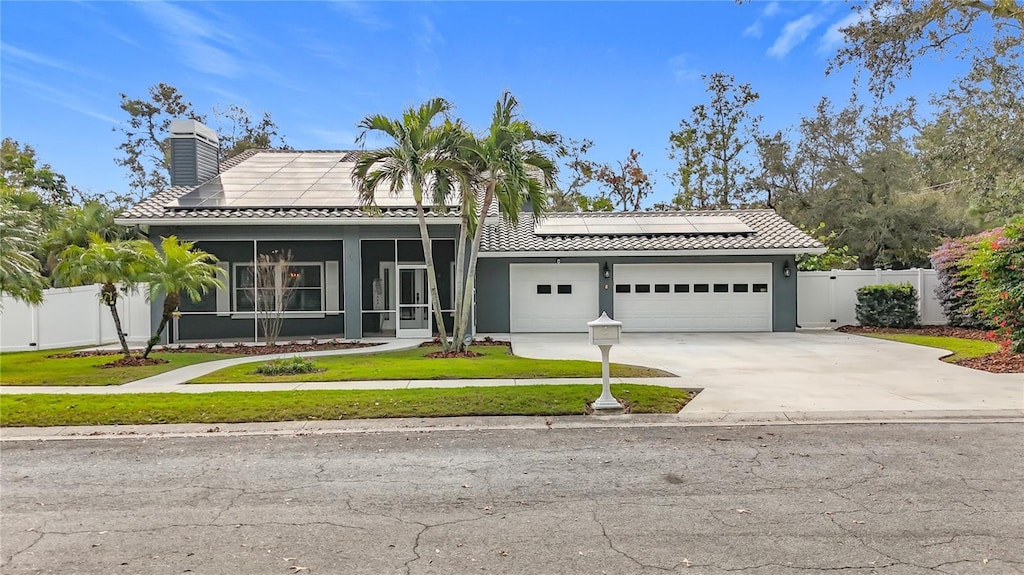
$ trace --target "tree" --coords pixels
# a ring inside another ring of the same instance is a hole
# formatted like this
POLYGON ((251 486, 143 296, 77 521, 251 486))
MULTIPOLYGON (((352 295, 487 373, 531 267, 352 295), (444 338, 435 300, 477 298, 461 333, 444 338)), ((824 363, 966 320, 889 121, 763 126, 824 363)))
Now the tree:
POLYGON ((691 117, 682 119, 678 130, 670 133, 670 158, 680 163, 674 178, 680 189, 672 202, 682 209, 727 209, 746 205, 751 202, 747 182, 753 171, 745 155, 758 133, 761 117, 752 113, 750 108, 760 97, 748 84, 736 85, 734 76, 721 73, 702 76, 710 97, 708 103, 695 105, 691 110, 691 117))
POLYGON ((853 101, 841 110, 834 110, 829 99, 821 99, 814 116, 802 120, 793 143, 780 134, 759 140, 760 171, 752 182, 767 191, 775 208, 783 215, 806 229, 813 229, 821 222, 827 223, 822 232, 831 239, 829 245, 846 246, 857 256, 860 267, 925 265, 927 255, 944 236, 963 232, 964 219, 947 209, 943 197, 923 192, 911 143, 906 134, 915 124, 913 105, 886 109, 880 108, 866 114, 863 106, 853 101))
MULTIPOLYGON (((483 188, 483 197, 479 212, 481 218, 488 214, 491 205, 496 199, 502 219, 512 225, 516 225, 523 206, 528 202, 535 217, 544 212, 547 192, 555 187, 556 165, 545 148, 556 146, 559 138, 555 133, 541 131, 519 115, 519 101, 506 90, 494 105, 490 127, 483 136, 464 139, 461 149, 474 174, 474 181, 483 188)), ((484 225, 481 221, 474 229, 465 286, 456 293, 456 319, 454 349, 459 352, 464 349, 469 316, 471 311, 475 278, 484 225)))
POLYGON ((565 184, 559 183, 548 193, 547 209, 554 212, 579 212, 614 211, 614 204, 605 194, 592 195, 585 192, 585 188, 594 181, 598 165, 585 157, 587 153, 593 145, 592 141, 587 139, 579 140, 560 138, 554 152, 564 165, 559 171, 564 174, 568 174, 568 180, 565 184))
POLYGON ((173 316, 178 310, 183 292, 192 302, 198 302, 211 289, 223 289, 224 285, 217 277, 217 272, 221 270, 215 265, 216 257, 204 251, 194 248, 194 242, 180 241, 173 235, 161 239, 161 246, 158 254, 155 249, 146 250, 149 257, 143 279, 148 286, 148 298, 151 302, 160 297, 164 297, 160 322, 156 331, 148 341, 142 357, 147 358, 173 316))
POLYGON ((36 151, 29 145, 22 145, 11 138, 4 138, 0 147, 0 190, 10 191, 16 190, 22 193, 29 192, 35 194, 42 203, 53 206, 69 205, 73 203, 72 193, 68 186, 65 176, 54 171, 49 164, 37 165, 36 151))
POLYGON ((897 79, 908 77, 916 60, 930 53, 943 54, 951 51, 961 58, 972 52, 995 56, 1017 57, 1024 38, 1024 3, 1018 0, 859 0, 853 4, 849 24, 840 30, 846 40, 829 66, 829 71, 851 64, 862 66, 870 75, 869 88, 879 98, 893 91, 897 79))
POLYGON ((971 71, 952 88, 931 100, 938 110, 935 119, 923 127, 916 142, 927 184, 940 193, 959 199, 969 206, 970 212, 982 226, 1003 223, 1024 212, 1024 65, 1014 60, 1002 61, 997 57, 978 58, 971 71))
POLYGON ((89 247, 70 246, 63 251, 59 262, 54 271, 56 276, 67 286, 101 283, 100 296, 101 302, 109 308, 123 353, 127 358, 130 353, 117 309, 117 305, 121 294, 136 290, 139 283, 143 281, 153 247, 150 243, 144 240, 137 240, 109 242, 96 234, 91 234, 89 247))
MULTIPOLYGON (((129 115, 125 126, 114 129, 123 133, 125 140, 117 147, 123 155, 114 162, 128 170, 130 188, 135 202, 153 193, 169 187, 170 150, 169 129, 171 121, 178 119, 193 119, 205 123, 205 117, 194 109, 193 104, 174 86, 162 82, 150 87, 146 98, 130 98, 122 92, 120 108, 129 115)), ((286 147, 270 114, 265 111, 260 120, 254 123, 246 109, 237 105, 230 105, 223 109, 213 111, 213 116, 219 119, 220 155, 224 158, 250 148, 286 147)))
POLYGON ((433 259, 432 245, 425 217, 424 202, 426 198, 435 209, 446 209, 446 201, 453 190, 453 183, 464 180, 465 164, 458 156, 463 132, 450 123, 438 124, 439 118, 446 118, 451 109, 451 104, 442 98, 434 98, 414 108, 407 109, 400 118, 390 118, 380 114, 368 115, 357 124, 362 130, 357 142, 362 144, 370 133, 380 133, 390 138, 392 144, 380 149, 363 151, 356 162, 352 178, 363 204, 370 207, 374 206, 376 195, 382 188, 393 194, 399 194, 409 184, 412 191, 424 254, 431 300, 443 350, 448 351, 449 345, 439 295, 433 259))
POLYGON ((42 238, 41 251, 45 275, 49 275, 57 263, 59 257, 63 250, 72 245, 84 248, 88 247, 90 234, 95 234, 107 241, 138 239, 142 237, 139 230, 118 225, 113 221, 118 212, 107 205, 94 201, 88 201, 82 205, 69 207, 61 214, 60 219, 42 238))
POLYGON ((46 282, 41 273, 39 260, 33 255, 38 249, 38 243, 40 232, 38 223, 32 213, 19 207, 5 194, 0 194, 0 294, 6 294, 17 300, 35 304, 42 302, 46 282))
POLYGON ((613 206, 624 211, 640 211, 644 202, 653 192, 653 184, 649 177, 639 164, 640 152, 631 149, 628 154, 626 160, 617 163, 617 168, 613 168, 610 164, 604 164, 597 167, 593 174, 593 179, 605 187, 604 193, 600 197, 608 199, 613 206))

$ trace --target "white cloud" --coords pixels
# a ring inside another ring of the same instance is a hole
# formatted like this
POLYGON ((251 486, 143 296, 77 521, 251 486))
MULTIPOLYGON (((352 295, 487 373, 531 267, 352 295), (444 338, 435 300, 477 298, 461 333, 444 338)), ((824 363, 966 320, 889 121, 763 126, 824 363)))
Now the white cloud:
POLYGON ((700 72, 693 64, 690 57, 686 54, 680 54, 669 59, 668 66, 674 78, 677 83, 683 83, 698 79, 700 76, 700 72))
POLYGON ((95 94, 91 94, 80 90, 68 91, 37 81, 31 78, 7 71, 4 78, 8 81, 13 81, 22 85, 31 90, 32 94, 39 99, 50 102, 92 118, 111 124, 120 124, 121 121, 100 111, 92 104, 86 101, 84 96, 91 96, 94 101, 98 98, 95 94))
POLYGON ((348 1, 331 2, 330 7, 345 16, 349 19, 358 23, 369 30, 377 31, 391 28, 391 24, 383 19, 378 15, 364 2, 348 1))
POLYGON ((235 78, 242 74, 244 67, 230 50, 243 42, 228 32, 224 23, 213 21, 203 17, 196 12, 165 2, 143 2, 138 5, 149 17, 155 25, 163 30, 177 47, 185 64, 198 71, 215 75, 235 78))
POLYGON ((762 12, 762 15, 769 18, 777 14, 780 10, 780 4, 777 0, 773 0, 766 5, 762 12))
POLYGON ((782 32, 771 47, 768 49, 767 54, 778 58, 784 58, 791 50, 804 41, 813 29, 819 25, 821 21, 820 17, 814 14, 808 14, 798 19, 788 22, 784 27, 782 32))
POLYGON ((87 77, 98 78, 102 78, 102 76, 92 70, 79 66, 74 65, 45 55, 19 48, 6 43, 0 43, 0 53, 3 57, 46 67, 87 77))
POLYGON ((742 35, 745 37, 760 38, 763 34, 763 26, 760 20, 756 21, 745 29, 744 30, 742 35))

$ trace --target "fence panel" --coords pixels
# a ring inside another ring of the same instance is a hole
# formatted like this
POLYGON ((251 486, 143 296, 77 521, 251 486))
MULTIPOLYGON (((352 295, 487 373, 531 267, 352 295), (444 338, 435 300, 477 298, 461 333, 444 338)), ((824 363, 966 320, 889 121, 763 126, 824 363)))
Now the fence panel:
POLYGON ((935 270, 913 269, 909 270, 834 270, 830 272, 798 272, 798 324, 804 328, 856 325, 855 307, 857 302, 856 289, 868 285, 910 282, 918 291, 922 325, 944 325, 947 321, 942 309, 933 292, 937 283, 935 270))
MULTIPOLYGON (((118 340, 109 310, 98 301, 99 285, 44 290, 44 301, 39 306, 30 306, 7 296, 3 298, 3 309, 0 313, 0 351, 44 350, 65 347, 110 344, 118 340)), ((148 339, 150 324, 149 307, 142 292, 123 297, 117 307, 129 342, 142 343, 148 339)))

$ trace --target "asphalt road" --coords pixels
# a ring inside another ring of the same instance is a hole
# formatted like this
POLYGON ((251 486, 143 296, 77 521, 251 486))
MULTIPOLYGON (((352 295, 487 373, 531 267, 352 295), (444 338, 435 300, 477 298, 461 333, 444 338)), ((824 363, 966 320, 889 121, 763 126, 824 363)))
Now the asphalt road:
POLYGON ((0 549, 3 574, 137 574, 576 573, 799 574, 836 571, 849 574, 1024 573, 1024 433, 1021 425, 980 423, 746 427, 673 427, 588 430, 460 431, 331 435, 79 440, 2 444, 0 549))

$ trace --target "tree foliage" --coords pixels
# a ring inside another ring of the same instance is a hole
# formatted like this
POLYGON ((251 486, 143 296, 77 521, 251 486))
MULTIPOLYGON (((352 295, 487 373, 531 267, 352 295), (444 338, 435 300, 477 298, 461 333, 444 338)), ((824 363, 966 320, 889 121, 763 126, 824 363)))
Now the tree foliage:
POLYGON ((47 284, 42 275, 40 263, 34 254, 39 248, 40 229, 37 218, 30 212, 17 206, 6 193, 0 195, 0 294, 4 294, 27 303, 40 303, 43 298, 43 290, 47 284))
POLYGON ((632 148, 627 155, 626 161, 619 161, 614 167, 609 164, 598 165, 592 172, 593 180, 602 185, 602 193, 599 197, 605 199, 614 208, 624 211, 640 211, 646 201, 654 191, 654 186, 650 177, 642 168, 639 163, 641 153, 632 148))
MULTIPOLYGON (((136 202, 155 192, 169 187, 170 150, 169 129, 171 121, 179 119, 193 119, 205 123, 205 116, 197 112, 191 102, 174 85, 159 83, 150 87, 146 98, 132 98, 122 92, 120 107, 128 116, 126 123, 115 129, 123 134, 124 140, 118 147, 122 155, 114 161, 128 171, 131 199, 136 202)), ((252 148, 286 147, 270 114, 265 111, 257 122, 253 120, 247 110, 238 105, 230 105, 224 108, 213 110, 212 116, 216 118, 222 158, 252 148)))
POLYGON ((974 238, 965 254, 958 262, 964 279, 972 288, 974 300, 968 311, 976 313, 999 328, 1006 335, 1012 349, 1019 353, 1024 353, 1024 217, 990 234, 974 238))
POLYGON ((916 61, 925 55, 951 53, 962 58, 972 53, 1012 57, 1024 43, 1024 1, 1012 0, 858 0, 852 3, 853 14, 850 25, 841 30, 846 42, 840 47, 828 70, 848 65, 859 65, 869 73, 869 88, 878 97, 888 94, 895 88, 896 81, 909 76, 916 61))
POLYGON ((745 155, 750 152, 750 145, 758 136, 761 117, 752 113, 751 107, 760 97, 747 83, 737 85, 734 76, 722 73, 703 76, 709 97, 708 102, 692 106, 690 117, 680 120, 679 129, 670 133, 670 158, 678 162, 678 168, 673 177, 679 189, 672 203, 683 209, 726 209, 745 206, 753 202, 747 180, 752 176, 753 170, 745 155))

